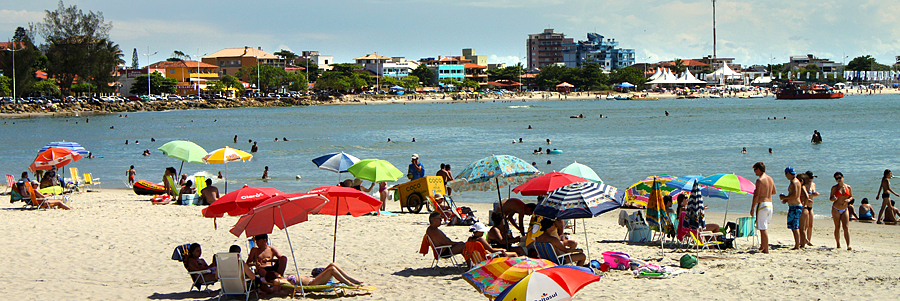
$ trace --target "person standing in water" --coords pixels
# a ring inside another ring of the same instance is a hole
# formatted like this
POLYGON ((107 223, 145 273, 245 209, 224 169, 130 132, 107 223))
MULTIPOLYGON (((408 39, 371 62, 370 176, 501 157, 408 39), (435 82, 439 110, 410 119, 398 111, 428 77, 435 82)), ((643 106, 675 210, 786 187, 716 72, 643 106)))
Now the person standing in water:
POLYGON ((884 223, 882 217, 886 207, 890 207, 891 198, 891 194, 894 194, 896 196, 900 196, 890 188, 890 184, 889 179, 893 176, 891 170, 885 169, 882 180, 875 199, 878 200, 880 196, 883 202, 880 210, 879 211, 876 223, 880 224, 884 223))
POLYGON ((134 165, 131 165, 129 170, 127 170, 127 172, 128 182, 130 186, 133 186, 135 181, 136 171, 134 165))

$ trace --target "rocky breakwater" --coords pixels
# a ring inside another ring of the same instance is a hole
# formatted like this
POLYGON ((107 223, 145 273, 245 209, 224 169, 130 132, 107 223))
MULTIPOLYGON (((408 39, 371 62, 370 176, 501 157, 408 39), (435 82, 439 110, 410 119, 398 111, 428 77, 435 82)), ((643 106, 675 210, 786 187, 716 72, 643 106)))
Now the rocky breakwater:
POLYGON ((86 113, 106 113, 152 111, 229 108, 252 107, 304 106, 308 105, 329 103, 320 101, 312 100, 306 97, 298 98, 289 98, 249 98, 227 99, 195 100, 159 101, 145 102, 126 102, 122 103, 108 102, 79 102, 44 104, 7 104, 0 106, 0 113, 5 114, 20 115, 39 114, 64 115, 86 113))

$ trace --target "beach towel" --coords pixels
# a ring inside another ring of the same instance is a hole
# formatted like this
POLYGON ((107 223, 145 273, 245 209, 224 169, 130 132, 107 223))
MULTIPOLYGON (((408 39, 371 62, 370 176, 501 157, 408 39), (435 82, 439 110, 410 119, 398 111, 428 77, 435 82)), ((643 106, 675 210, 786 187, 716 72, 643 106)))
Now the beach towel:
POLYGON ((427 235, 425 237, 424 235, 421 243, 420 250, 417 252, 424 256, 428 254, 428 253, 431 248, 427 235))
POLYGON ((171 259, 176 261, 183 262, 184 259, 188 254, 191 243, 187 243, 189 244, 185 244, 177 246, 174 250, 171 259))

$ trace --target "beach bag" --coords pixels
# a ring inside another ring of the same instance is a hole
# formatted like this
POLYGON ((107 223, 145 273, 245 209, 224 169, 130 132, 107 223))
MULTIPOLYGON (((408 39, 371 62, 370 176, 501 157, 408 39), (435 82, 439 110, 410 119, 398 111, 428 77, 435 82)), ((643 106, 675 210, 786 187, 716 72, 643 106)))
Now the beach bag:
POLYGON ((689 269, 697 265, 698 261, 697 257, 693 256, 689 254, 684 254, 680 259, 680 267, 683 268, 689 269))
POLYGON ((625 270, 629 269, 630 263, 630 256, 626 253, 610 251, 605 251, 607 252, 602 253, 604 262, 610 265, 610 268, 621 270, 625 270))

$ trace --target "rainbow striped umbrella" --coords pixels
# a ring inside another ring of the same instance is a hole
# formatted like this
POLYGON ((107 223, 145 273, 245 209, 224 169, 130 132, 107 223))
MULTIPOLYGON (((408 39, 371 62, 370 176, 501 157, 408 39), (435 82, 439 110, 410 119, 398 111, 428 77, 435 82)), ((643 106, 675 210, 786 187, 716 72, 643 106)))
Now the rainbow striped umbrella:
POLYGON ((599 280, 601 276, 595 275, 589 268, 566 265, 547 268, 538 270, 522 279, 502 292, 495 300, 499 301, 526 300, 552 300, 567 301, 571 300, 580 289, 589 284, 599 280))
POLYGON ((241 150, 235 149, 225 146, 224 148, 218 149, 211 152, 202 158, 202 161, 211 164, 225 164, 226 168, 225 191, 227 194, 227 162, 240 161, 246 161, 252 159, 253 155, 248 153, 241 150))
POLYGON ((482 293, 489 298, 494 298, 510 286, 537 270, 555 266, 552 262, 544 259, 536 259, 523 256, 518 257, 499 257, 488 260, 474 267, 462 275, 464 279, 482 293))
POLYGON ((727 191, 735 192, 743 194, 753 194, 756 187, 754 183, 743 177, 733 174, 716 174, 700 180, 699 184, 711 186, 727 191))

